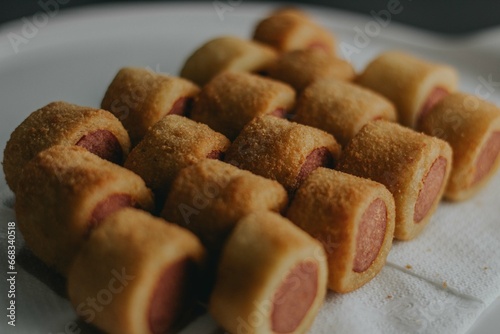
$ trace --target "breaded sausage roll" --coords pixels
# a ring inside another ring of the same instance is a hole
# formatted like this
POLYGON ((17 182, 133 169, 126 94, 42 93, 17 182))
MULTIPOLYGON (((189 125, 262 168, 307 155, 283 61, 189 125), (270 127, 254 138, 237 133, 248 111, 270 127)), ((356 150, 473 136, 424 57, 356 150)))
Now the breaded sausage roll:
POLYGON ((118 119, 108 112, 104 110, 74 105, 64 102, 53 102, 34 112, 29 116, 15 129, 6 145, 4 153, 3 167, 7 183, 11 189, 15 192, 22 168, 38 153, 54 145, 78 145, 97 155, 102 158, 118 164, 122 164, 130 149, 130 140, 126 131, 118 119))
POLYGON ((471 95, 460 93, 454 93, 441 100, 422 120, 422 130, 426 133, 440 138, 447 141, 453 149, 453 166, 447 188, 445 193, 445 197, 452 200, 464 200, 469 198, 486 185, 489 179, 494 175, 500 164, 500 109, 494 105, 471 95))
POLYGON ((246 124, 256 117, 262 115, 269 114, 279 117, 283 117, 293 108, 295 101, 295 91, 286 84, 252 74, 241 72, 224 72, 216 77, 205 86, 197 99, 191 115, 192 119, 206 124, 216 131, 220 132, 233 141, 246 124))
POLYGON ((232 36, 222 36, 209 41, 196 50, 186 61, 181 71, 181 76, 190 80, 202 86, 209 82, 213 77, 222 72, 227 70, 258 73, 266 68, 276 59, 277 55, 276 51, 270 47, 254 41, 247 40, 232 36))
POLYGON ((324 131, 271 116, 264 116, 255 119, 246 126, 230 147, 226 155, 226 161, 241 168, 270 179, 276 180, 286 188, 289 193, 293 193, 303 180, 315 169, 319 167, 333 167, 340 155, 341 148, 333 136, 324 131))
POLYGON ((103 224, 94 230, 75 258, 68 275, 68 295, 73 306, 84 321, 91 323, 107 333, 132 334, 140 333, 160 334, 172 332, 190 313, 193 308, 205 256, 204 248, 196 237, 185 229, 135 209, 125 209, 107 217, 103 224), (92 300, 98 304, 99 309, 93 308, 92 300))
POLYGON ((296 14, 298 11, 284 10, 286 11, 277 11, 259 22, 256 27, 253 35, 253 39, 259 42, 269 45, 281 52, 303 49, 309 49, 311 48, 320 49, 329 54, 335 54, 335 39, 333 34, 324 28, 316 24, 305 15, 296 14))
POLYGON ((148 210, 153 210, 153 195, 139 176, 124 168, 99 158, 80 147, 58 145, 41 152, 26 165, 19 180, 15 206, 16 216, 27 246, 44 262, 65 275, 72 259, 93 228, 101 223, 106 216, 125 207, 136 207, 148 210))
POLYGON ((364 285, 376 276, 385 264, 387 256, 391 248, 395 224, 395 206, 392 194, 381 184, 376 182, 340 172, 323 168, 317 168, 304 182, 298 190, 287 212, 287 217, 298 226, 320 241, 324 246, 327 254, 329 271, 328 287, 334 291, 344 293, 352 291, 364 285))
POLYGON ((160 205, 164 205, 165 196, 178 172, 183 168, 207 158, 214 159, 221 159, 231 143, 224 135, 214 131, 204 124, 198 123, 182 116, 173 115, 162 119, 154 125, 144 138, 131 152, 124 166, 143 178, 149 188, 153 190, 158 200, 164 199, 160 205))
POLYGON ((156 73, 144 68, 137 68, 125 67, 119 71, 109 86, 101 103, 102 108, 110 111, 120 119, 129 133, 133 145, 137 144, 154 124, 165 116, 175 114, 182 115, 189 114, 193 99, 199 92, 198 86, 185 79, 156 73))
POLYGON ((289 84, 300 92, 315 81, 322 79, 336 79, 346 81, 351 81, 355 78, 355 73, 351 63, 336 57, 314 49, 307 49, 305 50, 295 50, 282 54, 278 60, 270 66, 267 72, 271 78, 285 82, 289 84))
POLYGON ((257 334, 286 333, 306 333, 312 323, 324 300, 327 282, 327 270, 326 257, 321 244, 295 226, 291 222, 277 214, 269 212, 255 212, 241 219, 225 245, 219 267, 215 288, 211 297, 209 309, 214 318, 230 333, 253 333, 257 334))
POLYGON ((352 140, 344 151, 338 169, 347 173, 370 179, 385 185, 394 197, 396 208, 396 218, 395 237, 402 240, 408 240, 417 236, 426 226, 435 210, 444 192, 450 173, 452 165, 452 149, 445 141, 419 133, 391 122, 380 120, 371 122, 364 126, 352 140))
POLYGON ((261 210, 282 211, 288 203, 287 193, 280 184, 275 181, 269 180, 220 161, 208 159, 183 169, 179 173, 172 186, 161 215, 167 220, 178 224, 187 228, 196 234, 210 251, 218 251, 238 220, 245 215, 251 212, 261 210))
POLYGON ((370 63, 358 78, 357 83, 380 93, 386 97, 394 103, 399 114, 399 122, 407 127, 417 128, 421 118, 442 98, 455 90, 458 82, 458 75, 455 69, 445 65, 431 63, 401 52, 392 51, 383 53, 370 63))
POLYGON ((372 120, 381 119, 392 121, 396 120, 396 110, 392 103, 384 97, 375 92, 354 84, 349 83, 336 80, 322 80, 314 83, 307 88, 300 96, 297 103, 295 116, 293 120, 299 123, 315 127, 323 130, 333 135, 339 142, 344 147, 364 125, 372 120))

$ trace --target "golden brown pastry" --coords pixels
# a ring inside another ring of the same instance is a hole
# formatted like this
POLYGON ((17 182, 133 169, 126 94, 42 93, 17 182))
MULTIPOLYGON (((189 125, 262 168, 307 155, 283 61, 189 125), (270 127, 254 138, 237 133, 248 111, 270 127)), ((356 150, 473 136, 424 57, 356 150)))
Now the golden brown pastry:
POLYGON ((275 213, 267 212, 256 212, 242 218, 229 238, 223 252, 219 267, 215 288, 211 297, 209 309, 214 318, 227 330, 232 333, 253 333, 257 334, 286 333, 306 333, 311 325, 323 302, 326 293, 327 275, 326 257, 321 244, 299 229, 286 219, 275 213))
POLYGON ((396 217, 395 238, 403 240, 408 240, 414 238, 425 228, 436 208, 444 192, 450 173, 452 165, 452 151, 450 147, 445 141, 419 133, 391 122, 380 120, 370 122, 362 128, 345 149, 341 158, 338 169, 344 172, 376 181, 385 185, 394 197, 396 208, 396 217))
POLYGON ((289 193, 293 193, 303 180, 315 169, 322 166, 327 167, 333 167, 340 155, 341 148, 332 135, 318 129, 295 123, 279 118, 271 116, 263 116, 255 119, 246 126, 230 147, 226 155, 226 161, 238 167, 270 179, 276 180, 284 186, 289 193))
POLYGON ((178 224, 187 228, 196 234, 210 251, 216 251, 220 249, 227 236, 241 217, 254 211, 263 210, 269 210, 279 212, 283 210, 288 203, 287 193, 280 184, 275 181, 269 180, 220 161, 208 159, 183 169, 179 173, 173 184, 162 212, 162 216, 167 220, 178 224))
POLYGON ((157 200, 164 204, 165 196, 178 172, 183 168, 207 158, 216 159, 221 159, 224 153, 230 145, 230 141, 223 135, 210 129, 208 126, 178 115, 172 115, 162 119, 156 123, 143 139, 131 152, 124 166, 143 178, 147 186, 155 192, 157 200))
POLYGON ((277 11, 259 22, 256 27, 252 38, 257 41, 271 46, 281 52, 292 51, 292 50, 313 48, 320 49, 329 54, 335 54, 335 39, 332 33, 317 24, 311 20, 305 15, 297 11, 284 10, 286 11, 277 11))
POLYGON ((350 63, 334 56, 315 49, 307 49, 303 50, 296 50, 284 53, 270 66, 267 72, 271 78, 285 82, 291 85, 295 90, 300 91, 304 90, 307 86, 318 80, 325 79, 336 79, 346 81, 352 81, 355 76, 355 71, 350 63))
POLYGON ((500 109, 492 104, 472 95, 461 93, 454 93, 442 99, 423 119, 421 129, 426 133, 440 138, 448 142, 453 150, 453 166, 448 184, 445 193, 445 197, 452 200, 464 200, 471 197, 487 184, 489 179, 495 174, 500 164, 500 109))
POLYGON ((344 293, 352 291, 366 284, 378 274, 384 265, 392 245, 395 223, 395 208, 393 196, 382 184, 337 171, 318 167, 304 182, 298 190, 287 212, 287 217, 293 222, 312 236, 321 241, 325 248, 328 259, 329 276, 328 281, 328 287, 334 291, 344 293))
POLYGON ((3 167, 7 183, 11 189, 15 192, 20 173, 27 162, 31 160, 36 154, 54 145, 78 145, 97 155, 102 158, 118 164, 122 164, 130 149, 130 139, 125 129, 116 117, 104 110, 80 106, 63 102, 53 102, 34 112, 29 116, 14 130, 6 146, 4 153, 3 167))
POLYGON ((109 86, 101 103, 102 108, 108 110, 118 117, 130 135, 133 145, 137 144, 155 123, 165 116, 175 114, 182 115, 189 114, 193 99, 199 92, 199 88, 193 83, 185 79, 156 73, 144 68, 125 67, 119 71, 109 86))
POLYGON ((446 65, 431 63, 401 52, 391 51, 380 55, 367 66, 364 71, 357 79, 357 83, 378 92, 386 97, 394 103, 399 114, 399 122, 407 127, 417 128, 421 117, 427 113, 440 99, 456 89, 458 78, 456 70, 446 65))
POLYGON ((130 171, 100 158, 80 147, 57 145, 39 153, 24 168, 19 181, 16 196, 15 210, 20 230, 24 237, 27 247, 45 263, 65 275, 71 261, 78 250, 87 238, 91 230, 101 223, 106 216, 125 207, 137 207, 146 210, 153 210, 153 199, 151 191, 146 187, 142 179, 130 171))
POLYGON ((213 79, 203 88, 194 106, 191 117, 193 120, 207 124, 213 129, 225 135, 233 141, 246 124, 256 117, 262 115, 269 114, 279 117, 283 117, 293 108, 295 101, 295 91, 286 84, 252 74, 241 72, 224 72, 213 79))
POLYGON ((387 99, 375 92, 351 83, 334 80, 322 80, 314 83, 307 88, 300 96, 297 103, 295 116, 293 120, 299 123, 307 125, 321 129, 333 135, 339 142, 344 147, 364 125, 370 121, 378 119, 383 119, 391 121, 396 121, 396 111, 394 105, 387 99))
POLYGON ((277 52, 270 47, 254 41, 246 40, 232 36, 223 36, 211 40, 199 47, 186 61, 181 71, 181 76, 190 80, 202 86, 209 82, 213 77, 222 72, 227 70, 258 73, 266 68, 277 58, 277 52))
POLYGON ((199 240, 189 231, 139 210, 125 209, 108 217, 102 225, 95 229, 89 239, 78 253, 68 275, 68 295, 73 306, 84 321, 91 323, 108 333, 130 334, 143 333, 159 334, 172 332, 189 314, 195 302, 196 293, 205 256, 205 252, 199 240))

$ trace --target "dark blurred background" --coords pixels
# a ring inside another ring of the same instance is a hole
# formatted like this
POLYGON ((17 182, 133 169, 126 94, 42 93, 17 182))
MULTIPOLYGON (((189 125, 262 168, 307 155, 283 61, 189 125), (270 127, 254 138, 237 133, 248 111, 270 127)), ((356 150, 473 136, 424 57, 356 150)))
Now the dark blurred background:
MULTIPOLYGON (((406 8, 395 20, 424 29, 447 34, 455 35, 473 33, 483 29, 500 25, 500 1, 496 0, 330 0, 290 0, 286 1, 271 1, 277 3, 285 2, 289 4, 298 3, 320 5, 368 14, 372 11, 376 11, 386 8, 389 1, 400 1, 406 8)), ((1 0, 0 19, 0 24, 5 22, 36 14, 40 9, 39 2, 48 3, 57 1, 62 9, 93 5, 99 3, 124 2, 142 2, 130 0, 1 0)), ((199 1, 196 2, 213 2, 214 0, 199 1)), ((153 0, 152 2, 168 1, 166 0, 153 0)), ((187 1, 179 1, 177 2, 190 3, 187 1)), ((250 0, 242 0, 250 2, 250 0)))

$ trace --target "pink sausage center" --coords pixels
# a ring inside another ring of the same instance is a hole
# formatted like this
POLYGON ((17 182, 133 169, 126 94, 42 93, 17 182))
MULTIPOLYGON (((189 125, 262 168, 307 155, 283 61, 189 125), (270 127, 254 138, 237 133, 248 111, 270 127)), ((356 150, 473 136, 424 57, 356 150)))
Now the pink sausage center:
POLYGON ((436 159, 423 179, 423 188, 421 189, 415 204, 414 215, 414 222, 419 223, 427 214, 435 202, 443 186, 447 165, 447 161, 444 157, 440 157, 436 159))
POLYGON ((297 184, 299 185, 316 169, 320 167, 333 167, 333 159, 332 155, 329 150, 325 147, 319 147, 321 148, 314 149, 306 158, 297 177, 297 184))
POLYGON ((121 146, 118 140, 113 133, 107 130, 98 130, 85 135, 80 138, 76 145, 84 148, 90 152, 104 159, 117 164, 121 164, 123 159, 123 151, 121 146))
POLYGON ((177 99, 175 103, 173 105, 171 109, 168 113, 168 115, 186 115, 186 116, 190 113, 192 106, 193 102, 193 98, 189 97, 182 97, 178 99, 177 99))
POLYGON ((311 307, 316 297, 318 289, 318 267, 317 263, 310 261, 306 262, 304 261, 295 266, 289 273, 275 293, 273 299, 273 305, 271 317, 271 323, 273 332, 278 333, 289 333, 294 332, 301 323, 311 307))
POLYGON ((148 314, 148 319, 151 332, 155 334, 159 334, 168 333, 177 323, 189 306, 193 304, 196 295, 193 290, 193 285, 196 274, 196 265, 189 259, 185 258, 169 266, 163 271, 158 280, 153 294, 148 314))
POLYGON ((473 184, 480 182, 491 170, 497 160, 500 153, 500 130, 492 134, 482 149, 477 160, 476 165, 476 170, 473 181, 473 184))
POLYGON ((288 113, 286 109, 284 108, 276 108, 273 112, 269 113, 269 115, 274 116, 280 118, 284 118, 287 114, 288 113))
POLYGON ((98 203, 95 207, 91 215, 90 225, 90 229, 94 228, 103 221, 106 217, 115 212, 123 208, 128 207, 133 207, 137 205, 130 195, 126 194, 113 194, 98 203))
POLYGON ((441 87, 435 87, 431 92, 427 98, 421 110, 419 117, 419 121, 425 117, 433 108, 433 107, 445 97, 449 95, 449 92, 445 89, 441 87))
POLYGON ((328 53, 331 51, 327 45, 326 45, 322 42, 318 41, 314 41, 308 45, 307 49, 320 50, 325 52, 328 53))
POLYGON ((206 158, 211 159, 219 160, 223 160, 224 153, 222 151, 218 150, 214 150, 207 154, 206 158))
POLYGON ((359 225, 356 240, 356 252, 353 267, 353 271, 360 273, 365 271, 370 267, 377 257, 382 246, 385 236, 387 221, 387 210, 384 201, 378 198, 372 202, 363 214, 359 225))

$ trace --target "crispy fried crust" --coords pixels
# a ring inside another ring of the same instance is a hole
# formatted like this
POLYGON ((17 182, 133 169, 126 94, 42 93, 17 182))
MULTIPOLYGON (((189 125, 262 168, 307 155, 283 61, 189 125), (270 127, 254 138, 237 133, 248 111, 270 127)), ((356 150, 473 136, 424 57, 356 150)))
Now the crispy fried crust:
POLYGON ((394 197, 396 208, 396 218, 395 237, 402 240, 408 240, 414 238, 422 231, 429 221, 438 204, 444 192, 445 186, 449 177, 452 163, 452 153, 451 148, 445 141, 419 133, 394 123, 380 120, 370 122, 362 128, 345 149, 338 167, 341 171, 358 176, 371 179, 377 182, 384 184, 394 197), (435 199, 424 218, 416 224, 414 220, 415 208, 420 192, 424 187, 424 179, 439 157, 443 157, 446 161, 446 167, 443 180, 435 199))
MULTIPOLYGON (((300 288, 300 277, 308 273, 306 268, 316 265, 318 270, 316 295, 308 312, 293 333, 306 333, 324 300, 327 281, 327 274, 326 257, 321 244, 299 229, 286 219, 274 213, 266 212, 255 212, 241 219, 224 248, 218 271, 216 285, 210 301, 209 310, 216 320, 227 330, 232 333, 238 333, 244 331, 250 333, 271 333, 273 325, 272 320, 273 302, 280 303, 276 298, 276 293, 287 280, 293 282, 291 290, 300 288), (303 271, 292 276, 287 275, 300 263, 305 263, 303 271), (260 316, 261 321, 253 321, 252 313, 260 316)), ((294 299, 293 303, 300 304, 305 296, 300 299, 294 299)), ((288 319, 289 322, 297 319, 288 319)))
POLYGON ((456 88, 458 81, 458 75, 455 69, 445 65, 431 63, 401 52, 392 51, 381 54, 366 67, 364 71, 357 79, 357 83, 380 93, 386 97, 394 103, 399 114, 399 119, 400 123, 406 126, 416 128, 423 108, 434 89, 441 88, 449 92, 453 92, 456 88))
POLYGON ((336 79, 346 81, 351 81, 355 78, 355 73, 354 69, 350 63, 334 56, 315 49, 307 49, 303 50, 296 50, 284 53, 270 66, 267 72, 270 77, 287 83, 293 87, 299 92, 305 89, 309 85, 318 80, 325 79, 336 79))
POLYGON ((295 101, 295 92, 291 87, 284 83, 243 72, 224 72, 213 79, 204 87, 195 103, 191 116, 193 120, 207 124, 213 129, 225 135, 230 139, 234 139, 248 122, 260 115, 271 114, 279 109, 289 111, 293 108, 295 101))
POLYGON ((124 166, 143 178, 148 186, 157 194, 166 195, 174 179, 181 169, 205 159, 215 152, 221 155, 228 149, 230 142, 225 136, 210 129, 207 125, 196 122, 181 116, 172 115, 157 122, 144 138, 131 152, 124 166))
POLYGON ((298 226, 323 243, 328 259, 329 272, 328 287, 334 291, 344 293, 352 291, 366 284, 378 274, 384 265, 388 254, 391 248, 395 223, 395 208, 393 196, 382 184, 337 171, 318 167, 299 188, 287 212, 287 217, 298 226), (353 270, 357 246, 356 242, 363 216, 373 202, 378 199, 382 200, 386 208, 386 219, 385 232, 382 244, 376 258, 364 272, 357 272, 353 270))
POLYGON ((189 229, 197 235, 210 250, 219 250, 227 236, 241 217, 254 211, 263 210, 269 210, 279 212, 283 210, 288 203, 287 193, 280 184, 275 181, 269 180, 220 161, 208 159, 186 168, 180 171, 172 186, 161 215, 166 219, 189 229))
POLYGON ((322 50, 329 54, 335 54, 335 39, 332 33, 308 19, 306 15, 297 14, 297 11, 283 11, 276 12, 272 15, 260 21, 256 27, 253 35, 253 39, 270 46, 281 52, 296 50, 300 49, 317 48, 322 50))
POLYGON ((422 131, 447 141, 453 149, 453 166, 445 195, 447 199, 459 201, 470 198, 486 185, 489 179, 494 175, 500 164, 500 159, 496 158, 489 169, 480 180, 474 180, 477 172, 480 154, 490 138, 496 133, 500 133, 500 109, 494 105, 469 94, 459 93, 454 93, 440 101, 422 121, 422 131))
POLYGON ((391 121, 396 121, 396 111, 394 105, 384 97, 375 92, 357 85, 336 80, 322 80, 314 83, 307 88, 300 96, 297 103, 294 121, 321 129, 333 135, 339 142, 344 147, 364 125, 370 121, 378 119, 383 119, 391 121))
POLYGON ((24 237, 26 244, 33 252, 37 256, 48 265, 65 274, 72 259, 86 238, 91 228, 90 223, 96 206, 111 195, 120 194, 129 195, 136 206, 151 211, 153 207, 153 199, 151 191, 146 187, 143 180, 129 170, 99 158, 80 147, 58 145, 41 152, 26 165, 20 177, 15 207, 20 230, 24 237))
POLYGON ((156 73, 144 68, 139 68, 125 67, 119 71, 109 86, 101 103, 101 107, 113 113, 123 124, 129 133, 133 145, 137 144, 151 127, 163 117, 170 113, 174 107, 175 103, 182 99, 187 99, 185 104, 189 105, 189 99, 193 99, 199 92, 199 88, 193 83, 185 79, 156 73))
POLYGON ((293 192, 299 185, 299 174, 309 155, 316 149, 326 148, 335 163, 340 155, 341 148, 333 136, 324 131, 271 116, 263 116, 255 119, 246 126, 230 147, 226 155, 226 161, 239 167, 268 178, 276 180, 282 184, 289 192, 293 192))
POLYGON ((190 80, 202 86, 209 82, 213 77, 222 72, 227 70, 247 72, 252 72, 256 73, 266 68, 277 58, 277 52, 270 47, 254 41, 246 40, 232 36, 224 36, 210 40, 197 49, 186 61, 181 71, 181 76, 190 80))
POLYGON ((16 187, 23 167, 38 153, 54 145, 75 145, 84 135, 100 130, 106 130, 112 133, 121 146, 124 160, 130 149, 130 139, 122 124, 111 114, 104 110, 79 106, 60 101, 51 103, 31 114, 15 129, 7 143, 4 153, 3 167, 7 183, 12 190, 16 193, 16 187))
MULTIPOLYGON (((131 209, 124 209, 108 217, 101 226, 95 229, 76 257, 70 269, 68 277, 68 295, 73 306, 83 319, 92 323, 107 333, 152 333, 148 317, 154 298, 162 289, 157 288, 165 270, 185 261, 188 268, 179 268, 180 272, 170 272, 173 276, 185 281, 180 283, 174 278, 169 289, 176 288, 196 290, 199 272, 205 257, 205 252, 199 240, 189 231, 139 210, 131 209), (91 319, 86 307, 88 298, 101 298, 107 302, 91 319), (112 297, 107 296, 102 290, 107 290, 112 297)), ((194 301, 190 298, 187 300, 172 300, 174 310, 182 309, 186 314, 194 301)), ((183 291, 179 291, 173 296, 194 297, 183 291)))

